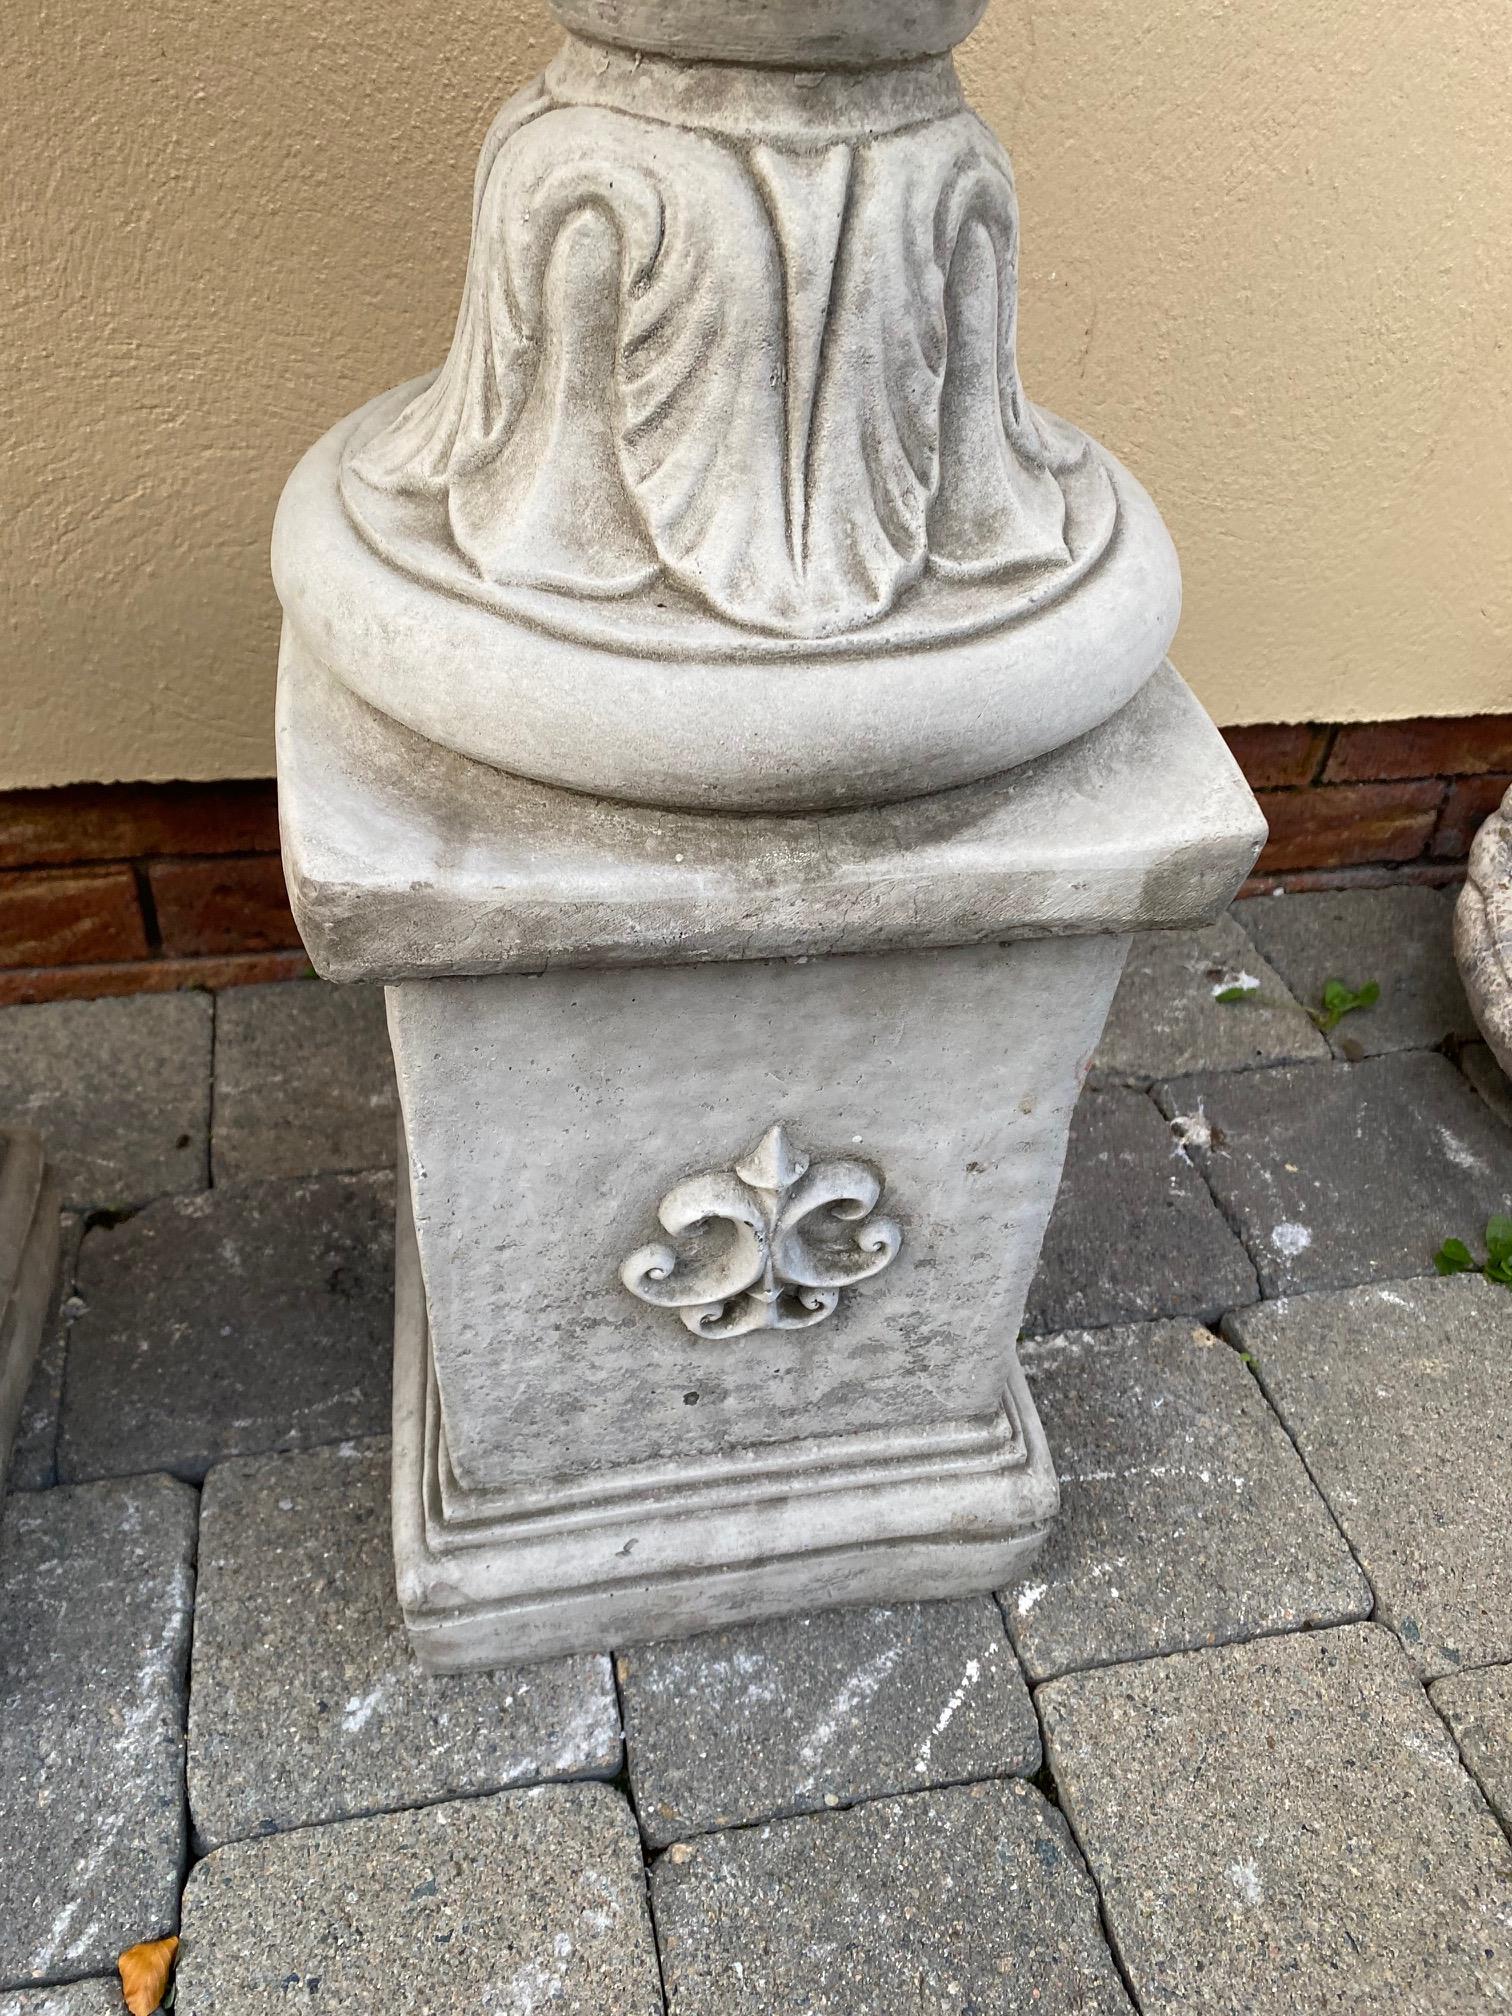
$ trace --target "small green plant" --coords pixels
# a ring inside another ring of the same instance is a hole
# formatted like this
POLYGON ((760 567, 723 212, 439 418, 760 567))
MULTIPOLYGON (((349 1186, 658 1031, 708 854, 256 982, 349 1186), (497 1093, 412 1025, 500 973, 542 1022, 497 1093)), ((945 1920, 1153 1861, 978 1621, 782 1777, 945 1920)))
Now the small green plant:
POLYGON ((1486 1259, 1484 1263, 1477 1260, 1465 1242, 1457 1238, 1446 1239, 1434 1257, 1435 1271, 1444 1276, 1478 1272, 1489 1280, 1512 1288, 1512 1216, 1497 1213, 1488 1219, 1485 1229, 1486 1259))
POLYGON ((1319 1030, 1325 1034, 1335 1028, 1345 1015, 1372 1008, 1380 998, 1381 989, 1378 981, 1370 980, 1356 990, 1338 979, 1330 979, 1325 982, 1322 992, 1322 1007, 1309 1012, 1319 1030))
POLYGON ((1230 1004, 1248 1001, 1256 998, 1257 990, 1243 985, 1234 985, 1221 989, 1213 997, 1219 1004, 1230 1004))

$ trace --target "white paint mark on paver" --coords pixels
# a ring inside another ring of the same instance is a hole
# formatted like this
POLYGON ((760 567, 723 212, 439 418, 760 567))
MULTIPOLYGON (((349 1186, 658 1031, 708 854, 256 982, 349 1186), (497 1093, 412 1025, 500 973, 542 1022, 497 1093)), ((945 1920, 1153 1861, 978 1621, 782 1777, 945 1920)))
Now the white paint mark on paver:
POLYGON ((1444 1152, 1457 1167, 1481 1176, 1488 1176, 1490 1172, 1484 1160, 1447 1126, 1440 1125, 1437 1130, 1444 1152))
POLYGON ((1448 1772, 1458 1780, 1462 1775, 1462 1767, 1457 1757, 1448 1753, 1447 1749, 1416 1731, 1409 1731, 1402 1736, 1403 1747, 1429 1765, 1448 1772))
POLYGON ((1027 1584, 1020 1590, 1017 1601, 1017 1612, 1019 1616, 1027 1616, 1044 1596, 1047 1592, 1047 1585, 1036 1583, 1027 1584))
POLYGON ((1292 1221, 1284 1221, 1274 1227, 1270 1235, 1270 1243, 1277 1253, 1288 1259, 1297 1257, 1312 1244, 1312 1234, 1306 1226, 1292 1221))
POLYGON ((1194 1113, 1174 1115, 1169 1122, 1169 1128, 1174 1144, 1171 1155, 1189 1160, 1189 1150, 1206 1150, 1212 1146, 1212 1129, 1200 1100, 1194 1113))
MULTIPOLYGON (((800 1750, 800 1762, 816 1768, 837 1732, 846 1721, 871 1701, 889 1674, 903 1656, 906 1648, 900 1644, 888 1648, 853 1673, 841 1686, 800 1750)), ((812 1774, 802 1782, 801 1790, 812 1790, 814 1781, 812 1774)))
POLYGON ((346 1703, 342 1717, 343 1732, 350 1735, 362 1731, 382 1706, 392 1687, 392 1679, 385 1678, 366 1693, 350 1697, 346 1703))
POLYGON ((946 1702, 930 1733, 924 1740, 914 1761, 914 1772, 922 1777, 927 1771, 932 1753, 933 1740, 943 1734, 980 1678, 980 1663, 974 1657, 967 1662, 961 1682, 946 1702))
POLYGON ((516 1969, 508 1984, 509 2008, 518 2016, 531 2016, 549 2003, 561 2001, 564 1989, 560 1975, 549 1971, 539 1960, 531 1960, 516 1969))
MULTIPOLYGON (((147 1647, 136 1677, 136 1700, 126 1699, 111 1716, 116 1728, 111 1740, 118 1756, 134 1771, 140 1768, 143 1751, 150 1739, 159 1735, 169 1715, 162 1696, 162 1677, 170 1668, 176 1634, 189 1617, 193 1584, 186 1565, 177 1564, 167 1591, 166 1615, 155 1646, 147 1647)), ((50 1971, 61 1957, 66 1962, 78 1961, 98 1934, 98 1923, 92 1920, 65 1950, 62 1946, 82 1903, 82 1894, 61 1908, 42 1947, 34 1953, 31 1964, 34 1974, 50 1971)), ((75 1880, 80 1894, 87 1890, 114 1847, 128 1820, 125 1812, 107 1817, 94 1837, 90 1850, 78 1865, 75 1880)))
POLYGON ((1252 1860, 1244 1859, 1229 1863, 1226 1873, 1237 1894, 1246 1905, 1259 1906, 1264 1900, 1264 1890, 1256 1864, 1252 1860))

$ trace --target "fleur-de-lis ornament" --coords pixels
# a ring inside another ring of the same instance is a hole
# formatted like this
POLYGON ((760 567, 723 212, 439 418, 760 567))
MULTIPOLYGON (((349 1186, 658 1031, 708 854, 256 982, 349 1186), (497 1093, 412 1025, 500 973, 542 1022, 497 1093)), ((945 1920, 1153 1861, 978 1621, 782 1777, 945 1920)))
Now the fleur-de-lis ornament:
POLYGON ((619 1276, 632 1294, 649 1303, 676 1310, 686 1328, 701 1338, 726 1338, 761 1329, 804 1328, 825 1320, 838 1306, 841 1290, 886 1269, 901 1247, 902 1231, 892 1219, 874 1214, 884 1186, 879 1172, 860 1160, 845 1158, 813 1163, 778 1123, 731 1169, 705 1172, 673 1186, 658 1208, 660 1223, 682 1245, 652 1244, 635 1251, 622 1265, 619 1276))

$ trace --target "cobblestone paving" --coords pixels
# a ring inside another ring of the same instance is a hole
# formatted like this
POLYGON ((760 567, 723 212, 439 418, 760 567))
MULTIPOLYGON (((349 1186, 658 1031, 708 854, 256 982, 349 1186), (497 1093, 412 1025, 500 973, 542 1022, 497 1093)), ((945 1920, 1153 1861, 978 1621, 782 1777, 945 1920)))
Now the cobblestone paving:
POLYGON ((1512 1206, 1512 1090, 1468 1032, 1439 891, 1254 899, 1211 929, 1139 942, 1097 1060, 1026 1321, 1025 1365, 1062 1472, 1063 1518, 1025 1580, 994 1598, 817 1615, 487 1676, 429 1680, 409 1660, 393 1597, 385 1508, 393 1097, 378 997, 308 985, 0 1012, 0 1111, 41 1125, 67 1178, 64 1283, 23 1418, 0 1535, 0 2016, 98 2016, 121 2005, 109 1971, 119 1946, 181 1930, 178 2016, 309 2008, 767 2016, 1212 2011, 1450 2016, 1512 1999, 1512 1292, 1433 1273, 1434 1250, 1512 1206), (1381 1002, 1321 1035, 1310 1015, 1327 980, 1380 982, 1381 1002))

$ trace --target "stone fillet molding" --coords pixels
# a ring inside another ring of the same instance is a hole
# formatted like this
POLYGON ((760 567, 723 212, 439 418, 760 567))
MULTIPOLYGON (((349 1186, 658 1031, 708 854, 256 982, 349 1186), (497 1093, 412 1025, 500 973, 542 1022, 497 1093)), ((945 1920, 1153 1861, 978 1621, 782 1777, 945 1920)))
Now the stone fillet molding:
POLYGON ((729 1170, 709 1171, 676 1184, 658 1207, 659 1220, 684 1248, 655 1244, 638 1249, 619 1270, 626 1289, 643 1301, 677 1311, 685 1327, 697 1336, 723 1340, 756 1330, 808 1328, 834 1313, 843 1289, 885 1270, 901 1248, 902 1232, 893 1220, 873 1215, 883 1189, 881 1174, 862 1161, 849 1158, 813 1163, 778 1123, 729 1170))
POLYGON ((895 801, 991 775, 1074 739, 1121 707, 1160 664, 1179 615, 1179 569, 1151 501, 1103 449, 1026 398, 1016 360, 1019 222, 1009 157, 965 101, 947 48, 980 14, 979 0, 867 9, 854 0, 748 9, 724 61, 699 61, 726 11, 699 0, 664 8, 586 0, 563 10, 572 32, 545 72, 505 106, 486 139, 476 179, 471 252, 452 350, 439 372, 377 399, 320 443, 290 481, 275 534, 274 569, 287 617, 311 654, 381 710, 447 747, 542 781, 646 804, 786 812, 895 801))
POLYGON ((1511 791, 1484 823, 1470 849, 1467 881, 1456 904, 1455 953, 1470 1004, 1489 1045, 1504 1071, 1512 1076, 1512 795, 1511 791))

